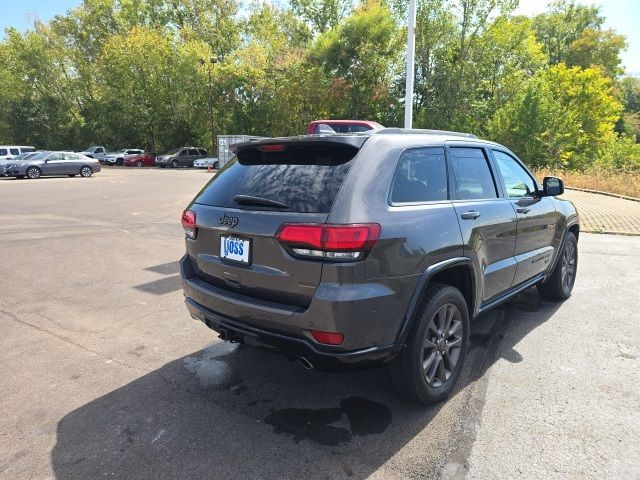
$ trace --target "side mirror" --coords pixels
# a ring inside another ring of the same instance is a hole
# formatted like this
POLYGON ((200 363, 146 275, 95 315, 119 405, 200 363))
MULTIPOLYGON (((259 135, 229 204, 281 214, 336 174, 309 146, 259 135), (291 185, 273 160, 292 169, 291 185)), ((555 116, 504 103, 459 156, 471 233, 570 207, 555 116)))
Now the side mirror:
POLYGON ((545 177, 543 180, 543 196, 558 196, 564 194, 564 185, 563 181, 559 178, 555 177, 545 177))

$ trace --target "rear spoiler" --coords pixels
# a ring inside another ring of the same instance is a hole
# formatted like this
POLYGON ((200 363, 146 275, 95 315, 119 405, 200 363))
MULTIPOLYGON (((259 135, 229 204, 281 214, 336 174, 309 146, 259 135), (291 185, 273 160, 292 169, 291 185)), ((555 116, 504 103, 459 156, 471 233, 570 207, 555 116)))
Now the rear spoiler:
POLYGON ((359 150, 369 137, 368 135, 315 135, 311 136, 304 136, 286 137, 262 139, 250 140, 230 145, 230 150, 237 155, 239 151, 251 149, 255 149, 270 152, 280 151, 285 150, 288 145, 310 146, 311 145, 340 145, 349 146, 359 150))

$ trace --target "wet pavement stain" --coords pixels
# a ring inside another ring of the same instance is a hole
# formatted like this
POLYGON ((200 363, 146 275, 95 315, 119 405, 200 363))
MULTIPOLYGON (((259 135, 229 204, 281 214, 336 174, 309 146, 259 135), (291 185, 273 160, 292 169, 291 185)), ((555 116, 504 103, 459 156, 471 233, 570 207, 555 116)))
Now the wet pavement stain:
POLYGON ((263 421, 272 426, 276 434, 286 434, 293 435, 295 441, 298 442, 303 439, 309 439, 323 445, 336 446, 350 441, 352 436, 351 432, 345 428, 332 426, 329 424, 339 422, 344 412, 339 408, 311 409, 300 409, 290 408, 272 411, 263 421))
POLYGON ((384 404, 372 401, 362 397, 355 396, 342 399, 339 408, 307 409, 301 409, 289 408, 272 411, 263 421, 272 426, 275 433, 292 435, 297 443, 303 439, 309 439, 323 445, 334 446, 350 442, 354 434, 359 436, 383 433, 390 426, 392 417, 391 410, 384 404), (349 425, 349 429, 332 425, 341 421, 346 415, 349 425))
POLYGON ((347 416, 352 434, 361 436, 382 433, 387 429, 391 422, 392 415, 390 410, 386 405, 357 396, 353 396, 342 400, 340 406, 347 416))

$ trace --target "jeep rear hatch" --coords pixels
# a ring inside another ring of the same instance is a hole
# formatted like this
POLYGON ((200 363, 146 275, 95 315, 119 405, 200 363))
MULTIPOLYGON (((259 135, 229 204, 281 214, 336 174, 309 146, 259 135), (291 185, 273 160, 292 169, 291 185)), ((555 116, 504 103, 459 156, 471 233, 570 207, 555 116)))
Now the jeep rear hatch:
MULTIPOLYGON (((277 239, 287 224, 309 224, 317 226, 307 232, 312 236, 318 234, 317 225, 325 223, 340 188, 359 149, 366 140, 366 136, 332 136, 316 138, 305 137, 263 140, 238 144, 233 149, 236 155, 199 193, 190 209, 195 212, 196 224, 192 261, 200 279, 216 287, 259 300, 300 307, 308 306, 320 281, 323 257, 309 248, 292 249, 286 242, 291 239, 292 229, 286 230, 286 238, 277 239)), ((326 243, 314 242, 312 238, 309 244, 323 247, 326 243)), ((353 231, 351 236, 363 233, 353 231)))

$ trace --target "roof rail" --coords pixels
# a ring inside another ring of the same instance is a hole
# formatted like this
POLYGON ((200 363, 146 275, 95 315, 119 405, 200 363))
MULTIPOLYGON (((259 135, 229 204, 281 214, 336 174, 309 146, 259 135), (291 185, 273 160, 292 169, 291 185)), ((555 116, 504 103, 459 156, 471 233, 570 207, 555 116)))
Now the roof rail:
POLYGON ((471 138, 477 139, 478 138, 475 134, 457 132, 451 131, 440 130, 424 129, 409 129, 399 128, 393 127, 395 128, 384 128, 372 131, 371 130, 371 135, 384 134, 422 134, 443 135, 447 135, 460 137, 471 138))

